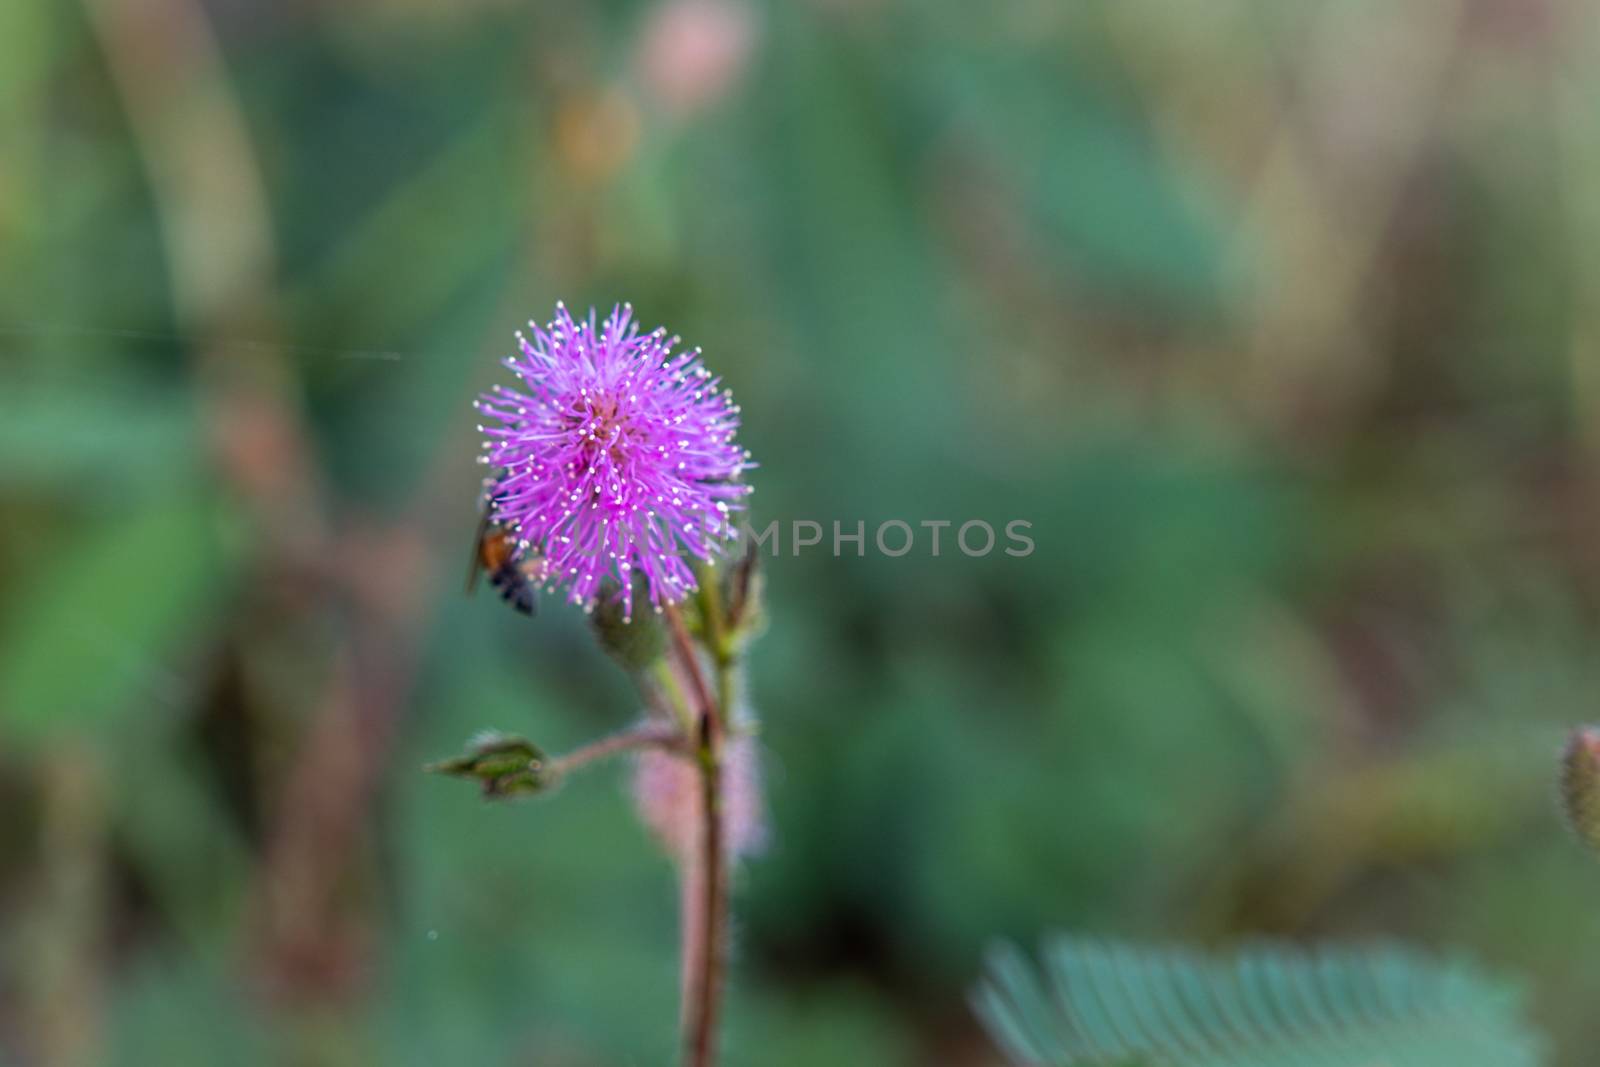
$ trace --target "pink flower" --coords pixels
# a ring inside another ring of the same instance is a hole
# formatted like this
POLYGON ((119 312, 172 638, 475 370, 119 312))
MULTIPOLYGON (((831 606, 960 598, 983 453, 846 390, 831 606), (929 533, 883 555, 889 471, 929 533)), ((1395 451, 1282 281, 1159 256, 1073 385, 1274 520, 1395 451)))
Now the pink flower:
POLYGON ((543 329, 530 322, 531 336, 517 335, 520 353, 504 363, 521 381, 521 389, 496 386, 474 404, 486 418, 483 462, 498 470, 489 491, 493 519, 511 529, 523 559, 538 559, 543 578, 568 588, 568 599, 592 610, 604 581, 614 578, 626 617, 631 617, 633 577, 641 574, 655 608, 681 599, 697 587, 687 558, 713 560, 736 534, 732 518, 751 489, 739 479, 754 464, 735 442, 739 408, 700 362, 699 349, 672 353, 679 340, 660 329, 642 336, 633 322, 631 304, 618 307, 598 326, 592 309, 586 321, 575 321, 559 303, 553 320, 543 329))
POLYGON ((747 66, 755 45, 756 32, 755 17, 746 4, 732 0, 669 0, 651 9, 641 39, 637 63, 650 98, 678 117, 691 116, 725 96, 747 66))
MULTIPOLYGON (((633 792, 638 814, 673 858, 688 867, 704 831, 700 772, 695 763, 681 755, 652 749, 639 755, 634 769, 633 792)), ((746 734, 730 738, 722 754, 722 805, 724 838, 730 855, 737 858, 757 852, 763 845, 766 831, 762 807, 759 759, 754 739, 746 734)))

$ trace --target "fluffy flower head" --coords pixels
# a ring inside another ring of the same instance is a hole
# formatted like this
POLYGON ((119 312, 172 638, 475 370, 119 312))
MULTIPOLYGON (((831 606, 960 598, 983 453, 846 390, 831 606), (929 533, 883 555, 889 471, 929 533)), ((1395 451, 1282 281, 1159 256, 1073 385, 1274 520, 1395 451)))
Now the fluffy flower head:
POLYGON ((673 352, 680 340, 661 329, 641 335, 628 305, 617 306, 601 324, 592 310, 586 320, 574 320, 559 303, 551 323, 516 335, 520 352, 504 362, 519 380, 519 387, 495 386, 474 404, 485 419, 483 461, 497 472, 488 486, 492 519, 510 529, 525 560, 536 560, 540 576, 567 589, 568 599, 592 609, 606 579, 614 579, 628 613, 635 573, 641 576, 655 607, 680 599, 697 587, 689 559, 713 560, 736 534, 732 517, 751 488, 739 479, 753 464, 735 441, 740 409, 701 362, 699 349, 673 352))

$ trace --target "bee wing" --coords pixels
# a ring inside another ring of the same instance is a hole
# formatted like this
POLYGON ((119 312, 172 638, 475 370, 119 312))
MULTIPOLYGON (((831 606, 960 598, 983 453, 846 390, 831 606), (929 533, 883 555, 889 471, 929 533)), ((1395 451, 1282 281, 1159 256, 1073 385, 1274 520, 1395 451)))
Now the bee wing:
POLYGON ((491 524, 491 505, 486 502, 472 544, 472 551, 465 592, 469 595, 474 591, 483 567, 483 555, 482 546, 491 524))
POLYGON ((521 578, 521 589, 515 607, 524 614, 537 617, 539 604, 539 586, 546 580, 548 572, 545 560, 541 552, 534 550, 516 565, 521 578))

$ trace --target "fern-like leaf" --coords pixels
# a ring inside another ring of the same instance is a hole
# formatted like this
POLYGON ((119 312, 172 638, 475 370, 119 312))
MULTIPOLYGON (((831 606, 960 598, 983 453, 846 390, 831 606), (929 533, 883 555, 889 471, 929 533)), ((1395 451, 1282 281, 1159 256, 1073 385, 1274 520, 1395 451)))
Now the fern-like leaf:
POLYGON ((1540 1043, 1521 1021, 1520 997, 1514 990, 1461 963, 1443 963, 1401 948, 1303 950, 1265 944, 1220 957, 1060 937, 1046 946, 1042 976, 1013 945, 992 948, 986 976, 974 992, 974 1007, 995 1041, 1019 1067, 1536 1067, 1541 1061, 1540 1043))

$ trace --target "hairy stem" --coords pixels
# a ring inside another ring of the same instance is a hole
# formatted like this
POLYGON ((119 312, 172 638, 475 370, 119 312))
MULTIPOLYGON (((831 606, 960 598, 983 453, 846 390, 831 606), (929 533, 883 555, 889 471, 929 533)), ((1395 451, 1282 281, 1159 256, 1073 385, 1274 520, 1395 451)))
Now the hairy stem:
POLYGON ((715 727, 720 727, 721 720, 692 641, 676 605, 668 604, 664 609, 675 650, 680 658, 681 664, 690 682, 699 715, 712 717, 715 727))
POLYGON ((647 681, 655 687, 645 698, 653 705, 660 704, 667 717, 678 724, 685 739, 691 742, 697 733, 695 714, 690 707, 679 679, 666 659, 662 658, 656 661, 650 670, 647 681))
POLYGON ((552 761, 550 768, 555 773, 564 774, 610 756, 637 749, 654 747, 669 748, 681 745, 684 740, 676 730, 663 724, 650 723, 624 730, 592 742, 552 761))
POLYGON ((708 688, 690 637, 675 606, 669 605, 665 610, 675 650, 690 681, 698 707, 697 763, 700 771, 702 828, 698 852, 686 862, 696 865, 696 873, 685 872, 685 891, 698 894, 687 902, 684 927, 685 981, 685 1061, 688 1067, 712 1067, 715 1061, 717 1024, 722 981, 724 941, 727 918, 727 868, 723 830, 721 784, 722 718, 708 688))
MULTIPOLYGON (((705 629, 705 641, 720 679, 732 661, 733 651, 729 639, 717 575, 709 568, 703 568, 699 576, 700 585, 697 596, 705 629)), ((731 714, 731 709, 724 702, 720 707, 724 714, 731 714)))

